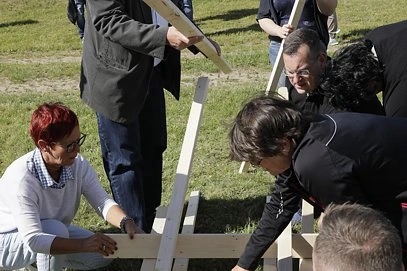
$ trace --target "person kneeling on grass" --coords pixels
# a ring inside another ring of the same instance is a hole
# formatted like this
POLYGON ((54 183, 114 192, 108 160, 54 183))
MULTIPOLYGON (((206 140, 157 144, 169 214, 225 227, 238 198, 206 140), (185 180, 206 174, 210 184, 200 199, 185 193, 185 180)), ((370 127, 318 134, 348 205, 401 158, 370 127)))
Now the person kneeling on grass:
POLYGON ((407 119, 346 112, 326 115, 303 113, 292 102, 269 96, 255 97, 244 106, 235 119, 229 135, 231 158, 238 161, 245 161, 263 168, 277 177, 270 202, 266 204, 263 214, 243 253, 233 271, 254 270, 263 254, 282 232, 298 209, 298 204, 302 197, 322 212, 330 203, 358 202, 383 212, 400 233, 405 249, 407 245, 407 119))
POLYGON ((103 257, 114 254, 117 249, 115 241, 106 235, 89 231, 70 224, 79 208, 81 195, 85 197, 98 214, 111 224, 122 229, 132 239, 136 233, 142 232, 136 225, 105 191, 100 184, 96 173, 87 160, 79 154, 80 146, 84 143, 86 135, 81 133, 78 120, 76 114, 61 103, 46 103, 39 106, 32 114, 29 132, 37 148, 15 160, 6 170, 0 181, 0 269, 19 269, 36 263, 38 270, 62 270, 66 267, 74 269, 87 270, 99 268, 107 265, 112 261, 103 257))

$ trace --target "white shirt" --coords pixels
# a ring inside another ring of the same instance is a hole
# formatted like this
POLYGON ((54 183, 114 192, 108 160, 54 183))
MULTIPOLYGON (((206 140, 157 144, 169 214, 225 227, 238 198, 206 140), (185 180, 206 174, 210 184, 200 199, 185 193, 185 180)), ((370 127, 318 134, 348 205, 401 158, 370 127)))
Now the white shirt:
POLYGON ((81 195, 84 195, 90 204, 97 212, 101 216, 105 219, 108 211, 112 206, 117 205, 106 192, 100 184, 96 173, 85 158, 78 154, 71 168, 74 179, 68 180, 65 186, 61 189, 43 188, 39 180, 34 177, 28 169, 27 162, 32 156, 34 152, 30 152, 14 161, 6 170, 0 180, 0 233, 8 232, 17 229, 21 235, 25 244, 29 246, 33 252, 50 254, 50 248, 55 236, 43 232, 40 221, 44 219, 53 219, 58 220, 66 225, 70 225, 80 205, 81 195))
MULTIPOLYGON (((151 9, 153 24, 161 26, 168 26, 168 21, 167 21, 159 14, 153 9, 151 9)), ((158 58, 154 58, 154 67, 158 65, 161 61, 162 60, 158 58)))

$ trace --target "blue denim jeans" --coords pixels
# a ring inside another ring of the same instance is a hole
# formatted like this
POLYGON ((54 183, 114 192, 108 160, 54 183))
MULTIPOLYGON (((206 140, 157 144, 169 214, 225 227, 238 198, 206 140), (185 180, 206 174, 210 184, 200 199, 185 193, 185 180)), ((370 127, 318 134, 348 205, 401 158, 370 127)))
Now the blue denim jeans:
POLYGON ((193 9, 192 0, 184 0, 182 1, 183 7, 184 13, 185 13, 187 17, 191 20, 193 20, 193 9))
POLYGON ((80 36, 81 40, 82 40, 84 36, 85 26, 85 19, 84 10, 85 0, 74 0, 78 13, 77 24, 78 32, 80 36))
MULTIPOLYGON (((276 60, 281 44, 281 43, 271 40, 269 46, 269 60, 271 65, 273 66, 276 60)), ((281 74, 278 81, 277 88, 284 86, 285 86, 285 83, 286 77, 282 72, 281 74)))
POLYGON ((166 148, 167 142, 165 103, 161 74, 159 66, 154 68, 153 75, 150 84, 150 90, 142 109, 136 121, 129 123, 119 123, 112 121, 101 114, 97 113, 98 126, 102 152, 102 156, 105 170, 109 180, 113 196, 116 202, 123 208, 125 212, 135 220, 137 225, 142 228, 147 232, 150 232, 155 215, 156 208, 160 205, 161 201, 162 185, 162 164, 163 160, 162 155, 166 148))
MULTIPOLYGON (((105 259, 100 253, 81 253, 52 255, 32 252, 23 242, 22 238, 17 230, 6 233, 0 233, 0 270, 7 269, 18 269, 23 268, 35 262, 39 271, 61 271, 65 268, 84 270, 90 270, 100 268, 109 265, 113 259, 105 259)), ((85 238, 91 236, 93 233, 87 230, 71 225, 67 227, 59 221, 50 219, 41 221, 44 232, 64 238, 85 238)))

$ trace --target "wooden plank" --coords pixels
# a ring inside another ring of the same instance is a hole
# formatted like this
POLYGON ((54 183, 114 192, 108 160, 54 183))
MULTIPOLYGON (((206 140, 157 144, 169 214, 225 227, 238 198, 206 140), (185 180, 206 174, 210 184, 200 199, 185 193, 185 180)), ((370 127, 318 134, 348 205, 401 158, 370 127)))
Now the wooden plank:
POLYGON ((244 161, 243 161, 240 166, 239 171, 240 174, 244 173, 248 171, 250 164, 244 161))
POLYGON ((157 271, 170 271, 173 261, 175 248, 177 241, 177 236, 179 231, 185 197, 190 171, 192 167, 192 163, 195 146, 200 126, 204 103, 206 99, 209 80, 207 77, 200 77, 198 80, 193 101, 190 112, 183 143, 179 160, 171 199, 167 214, 167 218, 160 246, 155 269, 157 271))
POLYGON ((302 200, 302 225, 301 232, 304 233, 313 233, 314 231, 314 208, 311 204, 304 200, 302 200))
MULTIPOLYGON (((173 255, 177 258, 202 259, 216 259, 214 258, 232 259, 239 258, 247 243, 251 235, 249 234, 179 234, 177 240, 176 247, 173 255)), ((157 258, 162 236, 150 234, 137 234, 133 240, 130 240, 126 234, 106 234, 117 242, 118 249, 114 255, 109 256, 109 258, 143 258, 141 259, 157 258)), ((310 259, 312 256, 312 250, 317 234, 292 234, 292 257, 310 259)), ((273 243, 263 256, 265 258, 277 258, 277 253, 278 243, 273 243)))
MULTIPOLYGON (((271 75, 269 79, 268 84, 266 90, 266 95, 268 95, 270 91, 274 92, 275 90, 284 65, 282 56, 283 54, 283 47, 285 40, 286 39, 283 39, 280 46, 275 63, 274 63, 271 75)), ((288 23, 292 25, 295 29, 297 26, 302 13, 305 2, 305 0, 296 0, 293 7, 288 23)))
POLYGON ((204 55, 215 63, 219 67, 222 72, 226 73, 230 73, 232 69, 228 63, 222 58, 224 57, 218 55, 215 47, 214 46, 200 29, 192 23, 180 9, 170 0, 142 0, 147 4, 156 11, 172 25, 184 35, 187 37, 196 36, 204 36, 203 40, 195 45, 204 55))
MULTIPOLYGON (((301 233, 313 233, 314 231, 314 208, 311 204, 304 200, 302 200, 302 221, 301 233)), ((312 271, 312 259, 300 259, 299 266, 299 271, 312 271)))
MULTIPOLYGON (((192 191, 190 195, 190 197, 183 224, 182 230, 181 234, 192 234, 194 231, 199 202, 200 196, 200 192, 198 191, 192 191)), ((174 264, 172 268, 172 271, 187 271, 189 260, 188 258, 176 258, 174 262, 174 264)))
MULTIPOLYGON (((151 234, 156 235, 162 234, 164 228, 166 217, 167 209, 168 208, 163 206, 159 206, 157 210, 153 225, 151 234)), ((142 265, 140 271, 154 271, 154 270, 156 264, 156 260, 154 259, 147 259, 143 260, 142 265)))

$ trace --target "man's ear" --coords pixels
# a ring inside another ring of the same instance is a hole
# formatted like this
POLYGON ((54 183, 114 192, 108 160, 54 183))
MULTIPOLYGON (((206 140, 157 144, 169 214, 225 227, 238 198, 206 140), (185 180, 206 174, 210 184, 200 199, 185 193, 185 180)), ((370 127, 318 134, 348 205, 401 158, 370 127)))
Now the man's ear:
POLYGON ((325 66, 327 62, 327 54, 322 52, 321 52, 318 57, 318 60, 317 60, 320 65, 320 67, 325 67, 325 66))

